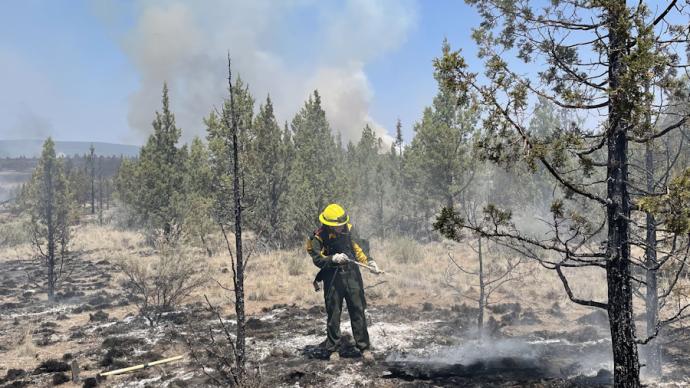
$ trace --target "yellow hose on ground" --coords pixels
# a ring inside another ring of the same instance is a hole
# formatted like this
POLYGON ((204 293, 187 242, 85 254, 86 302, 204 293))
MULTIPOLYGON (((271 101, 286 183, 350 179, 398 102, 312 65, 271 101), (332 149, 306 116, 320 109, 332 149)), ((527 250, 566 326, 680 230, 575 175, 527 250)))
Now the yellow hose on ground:
POLYGON ((134 366, 120 369, 101 373, 98 375, 103 377, 108 376, 115 375, 137 370, 143 369, 157 365, 179 360, 184 357, 181 355, 164 359, 134 366))

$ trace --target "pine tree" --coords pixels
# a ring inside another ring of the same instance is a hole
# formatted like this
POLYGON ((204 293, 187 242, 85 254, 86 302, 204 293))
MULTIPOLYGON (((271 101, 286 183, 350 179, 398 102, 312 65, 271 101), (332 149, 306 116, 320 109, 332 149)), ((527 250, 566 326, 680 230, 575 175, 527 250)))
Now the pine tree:
POLYGON ((403 226, 406 222, 405 219, 408 215, 406 210, 407 206, 408 193, 410 192, 410 188, 406 186, 404 179, 405 175, 405 170, 403 161, 405 157, 403 143, 402 124, 399 118, 396 123, 396 135, 395 142, 391 145, 391 149, 388 155, 389 159, 388 165, 390 166, 388 170, 389 178, 391 185, 391 201, 393 205, 395 215, 392 219, 391 227, 398 233, 402 232, 403 226))
POLYGON ((350 189, 342 193, 348 194, 345 203, 350 205, 351 213, 357 221, 357 228, 360 233, 367 236, 371 234, 381 235, 384 228, 384 224, 382 203, 387 183, 382 177, 387 173, 381 170, 387 167, 383 162, 383 157, 380 153, 382 149, 382 140, 376 136, 372 128, 368 124, 363 128, 361 138, 356 144, 348 143, 346 154, 344 174, 348 181, 342 185, 350 189))
POLYGON ((421 195, 427 196, 447 207, 454 207, 461 192, 467 188, 473 178, 473 170, 471 166, 471 139, 478 117, 476 110, 467 105, 456 105, 457 97, 451 90, 440 85, 440 89, 431 106, 425 109, 421 121, 415 127, 415 135, 408 150, 411 166, 418 175, 418 188, 422 189, 421 195))
POLYGON ((364 128, 359 141, 354 149, 353 171, 355 172, 355 203, 365 202, 369 201, 373 190, 374 176, 377 165, 378 156, 380 148, 380 143, 372 128, 367 124, 364 128))
POLYGON ((645 2, 628 6, 624 0, 607 0, 590 3, 554 1, 546 5, 487 0, 472 0, 483 21, 473 33, 480 57, 484 62, 483 78, 469 70, 469 65, 459 52, 444 48, 443 56, 434 63, 445 86, 459 93, 458 102, 465 102, 474 98, 483 109, 483 131, 477 151, 486 159, 503 164, 523 161, 528 165, 541 164, 566 194, 552 202, 552 240, 547 244, 519 230, 511 221, 511 212, 495 206, 485 208, 485 218, 494 224, 487 228, 469 225, 446 208, 439 223, 444 234, 452 234, 456 227, 467 228, 511 246, 556 271, 568 296, 574 303, 606 310, 609 317, 614 367, 614 386, 619 387, 640 387, 640 367, 633 307, 632 245, 631 222, 637 209, 630 196, 629 147, 630 142, 642 144, 664 136, 689 120, 687 114, 676 117, 670 125, 655 131, 647 131, 644 122, 649 115, 657 117, 661 112, 650 108, 663 97, 652 92, 673 90, 675 69, 685 66, 673 43, 680 31, 687 31, 687 24, 673 24, 673 13, 679 13, 674 0, 656 16, 645 2), (597 114, 603 119, 595 126, 577 125, 544 137, 529 133, 526 118, 531 110, 530 100, 537 96, 547 98, 556 105, 585 115, 597 114), (563 268, 579 268, 585 266, 597 268, 606 273, 608 296, 606 301, 581 299, 571 287, 563 268), (507 53, 512 53, 529 66, 545 66, 539 73, 519 74, 510 69, 506 57, 507 53), (570 205, 574 202, 586 203, 592 214, 582 214, 570 205), (545 262, 545 255, 530 253, 532 249, 544 250, 560 257, 545 262), (597 169, 599 173, 583 177, 582 171, 597 169), (594 222, 597 218, 606 219, 601 227, 594 222), (603 249, 590 249, 599 243, 603 249), (597 233, 603 228, 607 234, 597 233))
POLYGON ((294 118, 292 122, 293 143, 295 152, 288 182, 290 189, 289 196, 290 210, 289 208, 290 237, 299 241, 311 231, 317 223, 318 214, 328 203, 341 201, 344 197, 343 192, 346 188, 342 186, 342 167, 337 164, 341 152, 337 147, 324 111, 321 106, 321 97, 315 90, 294 118))
POLYGON ((50 136, 44 143, 41 157, 30 181, 27 185, 22 200, 23 206, 30 215, 30 231, 34 247, 37 252, 39 262, 45 271, 45 278, 48 298, 52 302, 55 298, 55 291, 66 273, 69 266, 69 245, 71 237, 71 228, 76 221, 76 201, 64 171, 63 161, 56 157, 54 143, 50 136))
POLYGON ((252 132, 254 136, 250 144, 251 148, 249 153, 248 166, 252 189, 255 193, 255 199, 251 209, 252 221, 251 226, 274 242, 281 242, 281 233, 285 228, 281 224, 285 223, 286 211, 285 207, 286 203, 287 184, 290 162, 290 131, 282 132, 274 116, 273 105, 269 96, 264 104, 260 106, 259 111, 255 119, 252 132))
POLYGON ((392 149, 397 151, 397 156, 402 156, 403 150, 403 144, 402 125, 401 121, 398 117, 396 124, 396 133, 395 142, 393 143, 393 147, 392 149))
POLYGON ((156 116, 152 124, 153 128, 153 133, 140 151, 138 160, 128 163, 123 163, 119 176, 121 196, 126 199, 125 203, 131 206, 140 219, 152 232, 160 230, 168 241, 175 241, 180 235, 185 211, 184 170, 187 153, 186 146, 178 148, 177 144, 181 135, 181 130, 176 126, 174 115, 170 109, 167 84, 164 84, 162 95, 162 113, 156 111, 156 116))
POLYGON ((209 152, 200 138, 196 137, 192 141, 185 167, 184 190, 186 194, 186 202, 184 218, 184 232, 194 245, 199 245, 206 250, 209 257, 213 254, 209 239, 214 227, 211 211, 213 203, 212 188, 212 171, 209 162, 209 152))
MULTIPOLYGON (((224 205, 233 201, 232 178, 232 129, 223 123, 223 117, 213 110, 204 121, 207 128, 207 137, 209 153, 209 159, 212 172, 212 191, 214 195, 214 201, 213 214, 216 221, 231 225, 234 218, 234 212, 227 213, 232 209, 224 205)), ((250 154, 246 151, 250 149, 253 136, 253 114, 254 100, 247 86, 239 76, 232 87, 233 91, 234 110, 237 116, 238 146, 240 150, 240 168, 239 172, 240 190, 246 195, 243 201, 245 207, 254 202, 253 189, 245 185, 251 184, 250 154)), ((229 101, 225 101, 223 109, 230 111, 229 101)))

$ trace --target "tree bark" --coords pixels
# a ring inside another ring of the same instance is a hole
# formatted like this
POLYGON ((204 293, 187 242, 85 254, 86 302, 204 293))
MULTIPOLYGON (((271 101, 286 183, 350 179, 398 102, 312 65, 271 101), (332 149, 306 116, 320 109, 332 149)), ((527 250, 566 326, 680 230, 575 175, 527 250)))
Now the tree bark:
POLYGON ((233 191, 235 222, 236 268, 235 291, 235 307, 237 318, 236 347, 235 345, 236 356, 237 380, 242 382, 246 375, 245 367, 246 361, 245 347, 246 349, 245 338, 246 333, 245 322, 244 287, 244 267, 245 263, 243 258, 242 241, 242 214, 239 159, 238 134, 238 126, 234 102, 233 89, 231 81, 231 73, 229 68, 230 106, 232 123, 233 171, 233 191))
POLYGON ((608 314, 610 326, 614 364, 614 386, 618 388, 640 387, 638 354, 633 313, 633 295, 630 278, 630 245, 629 238, 630 200, 627 186, 628 178, 628 166, 627 155, 628 149, 627 132, 630 102, 625 94, 621 92, 621 79, 626 69, 622 60, 627 48, 627 28, 621 24, 628 18, 625 0, 617 0, 609 5, 609 85, 612 92, 609 106, 607 146, 608 153, 607 174, 607 212, 608 232, 606 269, 608 292, 608 314))

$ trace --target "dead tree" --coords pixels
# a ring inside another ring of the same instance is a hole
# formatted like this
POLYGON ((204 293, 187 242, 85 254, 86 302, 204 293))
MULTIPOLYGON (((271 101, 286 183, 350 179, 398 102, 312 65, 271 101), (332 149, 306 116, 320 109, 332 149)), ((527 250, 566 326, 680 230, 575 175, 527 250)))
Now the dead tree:
MULTIPOLYGON (((228 57, 228 81, 230 96, 230 109, 224 111, 223 118, 226 126, 232 128, 232 147, 233 169, 232 173, 233 179, 233 191, 235 222, 234 226, 235 242, 235 263, 233 263, 233 279, 235 299, 235 309, 237 317, 237 326, 235 350, 236 354, 236 363, 238 374, 238 380, 243 381, 246 374, 246 330, 244 284, 244 279, 246 262, 243 255, 242 246, 242 196, 240 182, 239 150, 238 143, 238 123, 239 117, 235 108, 232 81, 231 63, 228 57)), ((232 254, 231 249, 227 250, 232 254)), ((227 235, 223 233, 227 240, 227 235)))
MULTIPOLYGON (((644 167, 638 166, 644 177, 644 188, 636 190, 645 216, 644 223, 632 223, 639 234, 634 236, 631 243, 644 251, 644 257, 638 258, 635 263, 644 272, 645 281, 640 283, 640 288, 644 287, 644 293, 638 290, 638 296, 644 300, 646 309, 646 338, 638 342, 644 345, 647 373, 654 376, 660 376, 662 372, 662 340, 658 338, 663 330, 670 325, 690 317, 690 295, 683 295, 682 288, 683 276, 688 273, 687 267, 690 244, 687 233, 683 228, 678 229, 677 218, 682 211, 677 202, 673 209, 667 208, 671 203, 679 200, 677 196, 688 190, 686 185, 679 185, 678 178, 671 180, 672 171, 678 168, 680 156, 683 152, 687 152, 685 128, 681 128, 679 136, 673 138, 666 136, 657 148, 652 141, 645 144, 644 167)), ((687 174, 687 162, 682 166, 687 174)))
MULTIPOLYGON (((658 220, 651 208, 643 209, 644 223, 636 220, 632 224, 632 235, 631 244, 644 252, 644 257, 633 257, 633 264, 638 267, 644 276, 644 283, 638 283, 638 288, 645 288, 644 293, 636 289, 636 295, 645 301, 647 342, 643 349, 646 360, 646 371, 649 375, 660 376, 662 371, 661 344, 657 327, 660 322, 660 315, 673 315, 671 311, 660 311, 665 307, 669 307, 665 300, 671 295, 664 288, 664 280, 677 278, 684 270, 687 256, 685 252, 684 236, 669 232, 663 221, 658 220)), ((646 197, 659 197, 665 195, 674 170, 690 167, 688 160, 682 160, 681 155, 688 151, 685 142, 685 125, 660 139, 653 139, 632 150, 631 166, 631 195, 633 199, 644 202, 646 197), (642 155, 641 160, 634 157, 638 154, 642 155)), ((654 123, 649 110, 646 115, 644 125, 640 132, 651 133, 673 121, 679 110, 686 110, 687 95, 682 94, 676 95, 669 93, 666 113, 655 117, 654 123)), ((667 326, 663 323, 660 328, 667 326)))
POLYGON ((446 231, 454 227, 467 228, 495 241, 508 245, 556 271, 570 300, 577 304, 606 310, 609 318, 616 387, 640 387, 639 362, 633 304, 634 275, 631 269, 634 259, 631 255, 631 223, 638 206, 630 197, 629 143, 642 144, 664 136, 684 125, 689 119, 687 114, 677 114, 669 124, 650 133, 637 131, 647 114, 658 115, 664 110, 665 99, 659 90, 675 89, 677 70, 689 69, 682 52, 690 40, 687 24, 687 5, 674 0, 655 13, 643 2, 630 6, 623 0, 605 0, 593 4, 577 2, 552 2, 548 5, 488 0, 471 2, 478 10, 483 21, 473 34, 484 63, 483 78, 471 71, 462 55, 446 46, 442 57, 434 62, 439 76, 460 95, 459 103, 476 100, 483 110, 483 133, 477 145, 483 158, 505 164, 519 159, 532 167, 540 164, 558 184, 560 192, 552 207, 551 237, 531 236, 520 231, 511 221, 512 212, 489 205, 484 211, 490 226, 472 225, 447 208, 439 219, 446 231), (576 123, 553 129, 551 136, 540 136, 529 131, 526 121, 530 114, 530 98, 541 97, 564 109, 602 118, 584 127, 576 123), (595 267, 605 272, 608 294, 607 301, 586 300, 575 296, 563 268, 595 267), (510 52, 516 54, 517 59, 540 69, 525 73, 513 71, 505 59, 510 52), (673 24, 673 15, 685 19, 678 24, 673 24), (651 85, 650 93, 645 93, 645 85, 651 85))
MULTIPOLYGON (((244 187, 242 159, 240 154, 245 146, 241 142, 243 138, 241 131, 247 129, 252 120, 246 120, 244 101, 246 90, 238 90, 232 83, 232 74, 229 57, 228 59, 228 80, 229 98, 224 102, 222 112, 213 114, 207 119, 209 144, 213 174, 214 215, 226 243, 226 248, 231 260, 232 288, 220 286, 233 293, 237 325, 234 337, 230 335, 228 327, 220 320, 227 342, 225 349, 231 353, 231 357, 218 358, 212 357, 208 361, 221 367, 216 378, 234 385, 246 385, 249 379, 247 374, 245 296, 244 282, 249 255, 243 251, 243 205, 244 187), (230 241, 234 235, 234 242, 230 241)), ((218 349, 218 344, 212 336, 209 349, 218 349)), ((209 303, 209 307, 214 311, 218 310, 209 303)))
MULTIPOLYGON (((450 265, 444 276, 444 284, 452 289, 462 297, 476 302, 478 310, 477 321, 478 336, 482 338, 484 331, 484 317, 485 309, 493 303, 492 296, 507 283, 520 280, 516 270, 522 261, 520 257, 499 256, 494 254, 489 255, 494 259, 488 261, 484 250, 483 237, 473 232, 469 238, 476 239, 476 246, 469 241, 467 245, 477 254, 476 269, 470 269, 462 266, 452 254, 448 254, 450 265), (454 277, 456 272, 453 268, 465 274, 476 278, 476 286, 479 292, 476 297, 464 291, 456 285, 454 277)), ((478 208, 477 202, 465 201, 464 207, 467 218, 476 220, 476 216, 478 208)), ((457 242, 467 241, 467 236, 456 234, 453 239, 457 242)))
POLYGON ((89 176, 90 184, 90 193, 91 215, 95 214, 96 192, 96 160, 95 149, 92 143, 89 149, 89 153, 87 156, 87 167, 89 176))
POLYGON ((476 278, 479 294, 475 297, 465 292, 456 285, 454 279, 454 274, 450 271, 446 271, 444 282, 445 285, 453 289, 461 296, 477 303, 478 312, 477 319, 477 324, 478 336, 481 338, 484 332, 484 321, 485 309, 494 303, 491 297, 507 283, 519 280, 515 270, 522 262, 520 257, 504 257, 500 263, 492 262, 487 262, 482 243, 482 236, 476 236, 476 247, 471 244, 468 244, 477 255, 477 270, 472 270, 464 267, 450 254, 448 255, 453 267, 465 274, 476 278))
POLYGON ((103 158, 101 155, 98 160, 98 217, 99 225, 103 225, 103 214, 104 210, 103 206, 104 190, 103 163, 103 158))

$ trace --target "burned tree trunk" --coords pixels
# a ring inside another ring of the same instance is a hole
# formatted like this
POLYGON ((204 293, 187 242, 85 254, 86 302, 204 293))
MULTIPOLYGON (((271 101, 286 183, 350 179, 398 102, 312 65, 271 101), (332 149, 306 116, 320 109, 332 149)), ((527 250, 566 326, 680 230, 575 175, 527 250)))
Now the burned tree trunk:
MULTIPOLYGON (((607 171, 607 216, 608 230, 606 271, 608 291, 608 300, 607 307, 609 319, 614 363, 614 386, 619 387, 640 387, 638 353, 636 343, 633 309, 633 294, 630 277, 630 200, 628 190, 628 145, 627 132, 630 103, 623 93, 612 93, 609 107, 608 127, 609 135, 606 140, 608 152, 607 171)), ((626 1, 620 0, 610 5, 608 16, 610 25, 609 34, 609 88, 615 91, 621 89, 621 79, 626 70, 622 59, 627 49, 627 30, 622 21, 626 16, 626 1)))
POLYGON ((245 317, 244 294, 244 263, 242 247, 242 216, 241 191, 239 178, 238 133, 237 118, 235 114, 234 104, 231 80, 231 73, 229 73, 232 125, 233 163, 233 193, 235 216, 235 237, 236 259, 235 300, 235 307, 237 319, 236 356, 238 372, 238 380, 242 381, 245 375, 245 317))
POLYGON ((235 92, 232 82, 231 60, 228 56, 228 71, 229 107, 226 102, 223 114, 223 120, 229 136, 225 140, 230 142, 227 152, 232 154, 227 156, 232 162, 230 167, 232 171, 222 172, 232 174, 232 194, 234 222, 235 248, 234 258, 222 221, 220 223, 222 231, 228 245, 228 251, 232 259, 231 266, 233 274, 233 290, 235 298, 235 310, 237 318, 237 325, 235 342, 233 347, 235 362, 233 374, 235 383, 241 384, 246 379, 246 329, 244 285, 245 266, 246 262, 243 255, 242 232, 242 197, 243 191, 240 180, 241 170, 239 154, 240 150, 238 133, 239 129, 239 117, 235 99, 235 92))
POLYGON ((99 165, 98 184, 98 215, 99 225, 103 225, 103 195, 104 187, 103 180, 104 182, 103 174, 102 157, 100 157, 98 167, 99 165))
POLYGON ((89 171, 90 185, 90 195, 91 215, 95 214, 95 181, 96 177, 95 170, 95 149, 92 143, 90 147, 90 152, 88 158, 90 173, 89 171))

